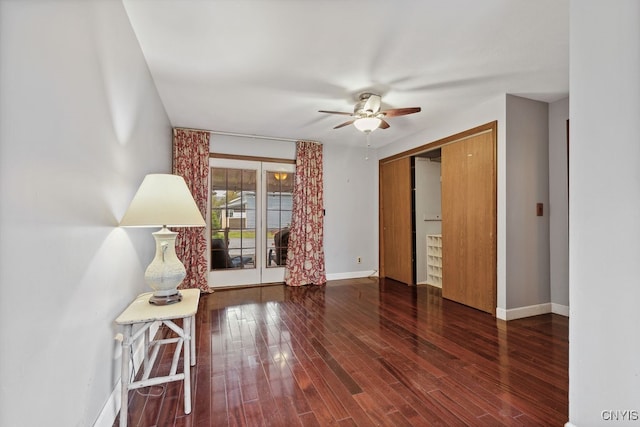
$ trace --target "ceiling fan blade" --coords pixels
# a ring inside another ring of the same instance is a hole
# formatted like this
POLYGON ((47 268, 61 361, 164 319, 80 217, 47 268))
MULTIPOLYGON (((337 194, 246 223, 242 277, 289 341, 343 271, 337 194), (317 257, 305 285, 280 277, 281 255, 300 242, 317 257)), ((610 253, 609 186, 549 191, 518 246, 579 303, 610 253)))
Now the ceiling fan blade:
POLYGON ((421 107, 408 107, 410 108, 405 108, 391 109, 384 111, 380 112, 382 115, 383 113, 385 117, 394 117, 411 114, 416 113, 421 111, 421 107))
POLYGON ((381 119, 381 122, 379 126, 380 129, 386 129, 390 127, 390 126, 386 121, 381 119))
POLYGON ((334 127, 333 129, 336 129, 344 127, 349 125, 353 123, 356 120, 350 120, 352 121, 348 121, 334 127))
POLYGON ((365 103, 363 107, 363 110, 368 111, 370 111, 375 114, 375 113, 379 112, 381 104, 381 97, 378 95, 374 94, 370 94, 365 103))
POLYGON ((345 112, 332 111, 322 110, 318 110, 318 112, 331 114, 335 114, 351 116, 353 115, 353 113, 345 112))

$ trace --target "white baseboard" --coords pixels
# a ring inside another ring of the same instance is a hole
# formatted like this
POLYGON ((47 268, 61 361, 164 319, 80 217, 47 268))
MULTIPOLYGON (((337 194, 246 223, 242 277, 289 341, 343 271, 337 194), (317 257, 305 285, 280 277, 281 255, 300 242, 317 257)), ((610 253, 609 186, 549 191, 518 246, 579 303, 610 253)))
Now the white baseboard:
POLYGON ((350 272, 342 273, 326 274, 327 280, 337 280, 348 279, 368 277, 372 276, 374 277, 378 277, 378 274, 377 270, 368 270, 364 271, 350 272))
POLYGON ((561 315, 567 317, 569 317, 569 306, 562 305, 554 303, 551 303, 551 312, 555 314, 561 315))
MULTIPOLYGON (((121 380, 119 379, 116 384, 96 421, 93 426, 96 427, 112 427, 120 409, 121 401, 121 380)), ((133 365, 131 369, 137 372, 141 365, 144 357, 143 350, 144 344, 143 340, 139 340, 134 351, 133 358, 133 365)), ((150 328, 151 336, 155 336, 162 322, 155 322, 150 328)), ((125 356, 120 353, 120 357, 125 356)))
POLYGON ((496 308, 496 317, 502 320, 506 320, 507 321, 522 318, 534 316, 542 314, 551 313, 552 311, 551 303, 546 303, 542 304, 528 306, 511 309, 496 308))
POLYGON ((511 320, 534 316, 542 314, 552 313, 564 316, 569 318, 569 307, 567 306, 554 303, 546 303, 509 309, 496 308, 496 317, 502 320, 511 320))
POLYGON ((564 424, 564 427, 577 427, 577 426, 571 423, 572 422, 568 422, 564 424))

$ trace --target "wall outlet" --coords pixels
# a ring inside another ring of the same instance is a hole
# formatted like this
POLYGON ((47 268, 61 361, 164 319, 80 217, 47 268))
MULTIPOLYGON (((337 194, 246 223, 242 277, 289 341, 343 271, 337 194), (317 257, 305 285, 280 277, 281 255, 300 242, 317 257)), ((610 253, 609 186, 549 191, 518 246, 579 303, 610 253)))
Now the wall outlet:
POLYGON ((361 257, 357 257, 357 259, 356 260, 358 264, 361 264, 361 257))

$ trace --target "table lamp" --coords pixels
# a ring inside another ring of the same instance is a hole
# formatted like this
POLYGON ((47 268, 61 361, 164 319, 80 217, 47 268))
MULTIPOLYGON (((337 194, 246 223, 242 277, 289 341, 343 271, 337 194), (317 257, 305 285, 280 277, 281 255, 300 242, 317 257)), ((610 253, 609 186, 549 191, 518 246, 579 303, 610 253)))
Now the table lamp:
POLYGON ((183 298, 177 289, 187 274, 184 266, 177 256, 175 250, 175 241, 178 233, 170 231, 166 226, 185 227, 205 227, 205 222, 182 176, 167 174, 150 174, 145 176, 143 181, 120 222, 120 226, 129 227, 162 227, 159 231, 152 233, 156 242, 156 250, 154 258, 145 271, 145 281, 154 291, 149 303, 160 305, 165 305, 178 302, 183 298))

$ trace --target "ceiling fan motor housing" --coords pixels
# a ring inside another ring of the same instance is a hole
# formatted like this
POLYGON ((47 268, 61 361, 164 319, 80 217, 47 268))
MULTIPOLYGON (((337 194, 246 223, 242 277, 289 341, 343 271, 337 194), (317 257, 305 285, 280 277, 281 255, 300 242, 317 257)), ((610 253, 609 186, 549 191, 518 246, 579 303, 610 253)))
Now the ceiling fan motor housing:
POLYGON ((359 101, 355 104, 354 109, 354 115, 361 117, 374 117, 376 113, 378 113, 380 109, 380 95, 375 94, 366 92, 359 95, 359 101), (371 99, 371 97, 377 97, 377 100, 371 99))

